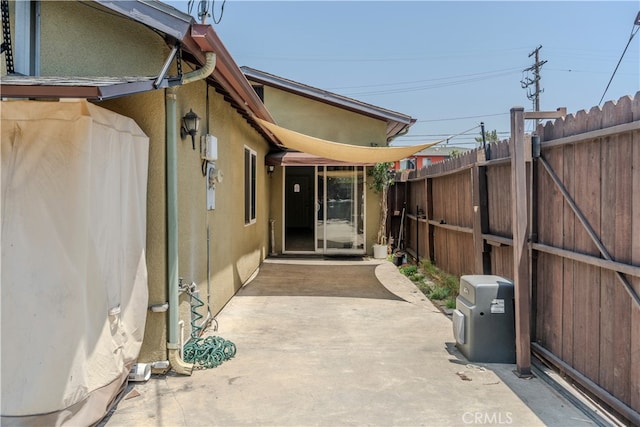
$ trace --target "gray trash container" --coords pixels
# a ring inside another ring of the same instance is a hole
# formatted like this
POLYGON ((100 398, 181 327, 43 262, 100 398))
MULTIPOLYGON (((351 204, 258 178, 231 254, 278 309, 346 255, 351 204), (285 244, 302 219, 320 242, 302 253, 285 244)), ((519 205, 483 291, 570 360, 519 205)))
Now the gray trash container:
POLYGON ((460 278, 460 288, 452 318, 454 337, 456 341, 456 346, 467 359, 472 362, 499 363, 515 363, 515 326, 514 303, 514 286, 512 282, 502 277, 490 275, 465 275, 460 278))

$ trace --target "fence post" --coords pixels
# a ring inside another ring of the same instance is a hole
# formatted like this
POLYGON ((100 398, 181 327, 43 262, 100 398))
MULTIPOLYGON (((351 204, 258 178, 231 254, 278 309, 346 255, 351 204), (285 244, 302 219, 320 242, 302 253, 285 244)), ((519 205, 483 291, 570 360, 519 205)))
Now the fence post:
POLYGON ((531 312, 530 299, 530 282, 528 236, 527 182, 526 163, 526 147, 524 141, 524 107, 513 107, 510 112, 511 130, 510 148, 511 154, 511 189, 512 211, 513 259, 514 265, 515 307, 516 359, 516 374, 521 377, 531 377, 531 345, 530 316, 531 312))
POLYGON ((419 212, 419 207, 420 206, 416 205, 416 264, 420 265, 418 264, 420 263, 419 252, 420 240, 419 238, 420 216, 418 212, 419 212))
POLYGON ((425 210, 427 230, 426 236, 427 242, 428 260, 433 264, 435 264, 435 255, 434 250, 435 226, 429 222, 434 219, 433 207, 433 203, 432 178, 426 178, 425 186, 426 188, 426 203, 425 210))
POLYGON ((491 261, 489 249, 482 235, 489 232, 488 203, 487 187, 486 166, 480 166, 476 163, 471 170, 473 214, 473 234, 474 248, 475 270, 476 274, 491 274, 491 261))

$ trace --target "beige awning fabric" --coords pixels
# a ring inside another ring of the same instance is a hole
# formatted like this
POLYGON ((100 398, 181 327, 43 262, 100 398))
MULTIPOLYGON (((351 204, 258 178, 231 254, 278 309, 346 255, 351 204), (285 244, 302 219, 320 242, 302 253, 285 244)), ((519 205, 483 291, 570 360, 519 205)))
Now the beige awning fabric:
POLYGON ((392 162, 404 159, 422 150, 438 144, 443 141, 432 142, 413 146, 391 147, 373 147, 357 146, 329 141, 307 135, 290 130, 258 118, 254 118, 257 122, 276 136, 287 148, 310 154, 327 159, 335 160, 352 163, 364 163, 373 164, 383 162, 392 162))
POLYGON ((338 166, 355 165, 372 166, 376 163, 367 163, 345 162, 312 155, 307 153, 295 151, 270 152, 265 158, 265 164, 273 166, 338 166))

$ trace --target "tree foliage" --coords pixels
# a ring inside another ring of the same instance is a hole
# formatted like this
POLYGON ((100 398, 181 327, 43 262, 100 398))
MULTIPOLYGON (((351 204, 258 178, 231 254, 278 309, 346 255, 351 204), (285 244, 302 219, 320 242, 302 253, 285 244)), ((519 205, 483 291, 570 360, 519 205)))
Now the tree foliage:
MULTIPOLYGON (((485 130, 485 139, 487 144, 494 143, 496 143, 500 141, 496 131, 494 128, 494 130, 487 132, 485 130)), ((478 143, 482 143, 483 139, 482 138, 482 133, 480 133, 480 137, 476 137, 475 140, 478 143)))
POLYGON ((377 163, 374 167, 368 169, 368 176, 371 178, 369 182, 369 188, 379 195, 380 217, 380 222, 377 237, 377 244, 386 244, 387 201, 388 188, 395 183, 395 173, 393 170, 394 163, 390 162, 377 163))

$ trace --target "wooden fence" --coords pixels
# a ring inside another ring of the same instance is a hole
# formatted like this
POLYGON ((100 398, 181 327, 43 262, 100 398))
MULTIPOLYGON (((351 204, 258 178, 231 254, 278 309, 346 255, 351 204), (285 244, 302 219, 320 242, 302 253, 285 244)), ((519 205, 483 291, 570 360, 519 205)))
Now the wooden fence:
POLYGON ((529 310, 531 351, 548 361, 634 424, 640 425, 640 224, 640 92, 633 97, 628 97, 538 126, 539 144, 529 138, 524 141, 526 187, 515 186, 514 139, 468 152, 459 157, 399 177, 389 193, 390 231, 396 242, 414 257, 429 259, 440 268, 452 274, 496 274, 513 280, 527 282, 529 310), (514 230, 524 225, 527 231, 525 238, 526 265, 514 261, 514 230), (526 214, 515 215, 517 198, 527 206, 526 214), (513 193, 512 188, 526 188, 526 194, 513 193), (519 223, 526 216, 526 224, 516 225, 513 218, 519 223), (402 241, 398 240, 402 223, 402 241))

